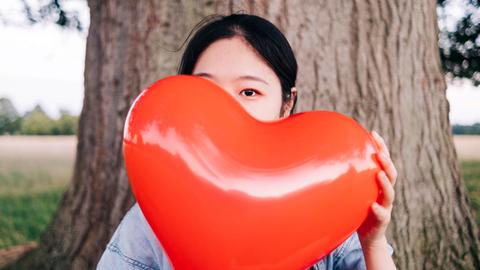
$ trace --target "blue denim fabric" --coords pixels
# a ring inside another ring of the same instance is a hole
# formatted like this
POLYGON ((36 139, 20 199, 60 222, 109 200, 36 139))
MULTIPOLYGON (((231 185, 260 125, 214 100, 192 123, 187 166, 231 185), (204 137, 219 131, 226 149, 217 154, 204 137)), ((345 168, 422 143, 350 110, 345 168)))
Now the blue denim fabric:
MULTIPOLYGON (((103 254, 96 268, 98 270, 114 269, 119 270, 172 270, 169 260, 160 243, 145 218, 137 202, 127 213, 124 217, 114 233, 103 254)), ((357 233, 354 233, 336 249, 313 266, 314 270, 346 270, 353 269, 357 270, 366 269, 363 254, 357 233)), ((393 248, 389 245, 390 254, 393 254, 393 248)))

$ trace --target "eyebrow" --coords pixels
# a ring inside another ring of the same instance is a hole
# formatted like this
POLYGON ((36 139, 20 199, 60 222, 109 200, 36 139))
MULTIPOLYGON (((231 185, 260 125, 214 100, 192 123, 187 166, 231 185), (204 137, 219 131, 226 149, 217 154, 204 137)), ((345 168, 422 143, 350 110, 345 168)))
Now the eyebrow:
MULTIPOLYGON (((243 76, 239 76, 236 80, 251 80, 261 82, 267 85, 270 85, 266 81, 258 77, 251 75, 241 75, 243 76)), ((203 72, 192 74, 195 75, 209 78, 214 79, 214 76, 208 73, 203 72)))

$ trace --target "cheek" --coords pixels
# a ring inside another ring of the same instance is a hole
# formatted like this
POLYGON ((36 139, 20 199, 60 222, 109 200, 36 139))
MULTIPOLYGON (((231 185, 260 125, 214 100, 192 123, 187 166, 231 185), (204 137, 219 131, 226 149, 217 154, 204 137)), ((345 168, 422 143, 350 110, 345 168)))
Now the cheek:
POLYGON ((281 97, 263 97, 263 98, 253 101, 244 100, 240 102, 248 113, 258 120, 267 121, 277 120, 281 116, 279 116, 281 108, 281 97))

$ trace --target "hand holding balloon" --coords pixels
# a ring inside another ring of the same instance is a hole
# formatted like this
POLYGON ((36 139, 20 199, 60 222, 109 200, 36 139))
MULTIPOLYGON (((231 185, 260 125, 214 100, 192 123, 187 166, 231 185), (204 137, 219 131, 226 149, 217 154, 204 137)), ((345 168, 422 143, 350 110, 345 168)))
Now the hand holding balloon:
POLYGON ((381 152, 376 154, 383 169, 377 173, 377 179, 381 188, 378 201, 373 203, 367 218, 358 230, 359 238, 366 258, 367 269, 395 269, 395 265, 387 252, 386 230, 390 222, 394 198, 395 194, 393 186, 394 186, 398 175, 397 171, 390 157, 389 151, 384 140, 379 136, 377 132, 373 131, 372 135, 381 152), (372 262, 376 262, 374 266, 372 262))
POLYGON ((373 130, 372 135, 380 149, 380 153, 377 154, 378 158, 383 169, 377 173, 377 179, 381 188, 381 191, 378 202, 374 202, 371 208, 372 212, 367 218, 358 231, 361 242, 370 245, 374 244, 384 238, 386 229, 390 221, 394 198, 394 191, 393 187, 396 181, 397 175, 397 171, 390 157, 390 154, 384 140, 373 130))

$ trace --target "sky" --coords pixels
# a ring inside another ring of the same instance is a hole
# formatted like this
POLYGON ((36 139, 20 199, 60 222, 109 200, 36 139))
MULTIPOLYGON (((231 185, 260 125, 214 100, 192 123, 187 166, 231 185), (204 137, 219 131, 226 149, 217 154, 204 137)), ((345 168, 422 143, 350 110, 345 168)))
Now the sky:
MULTIPOLYGON (((52 117, 58 117, 60 108, 77 115, 80 114, 83 102, 83 78, 86 38, 86 31, 82 33, 75 31, 61 28, 52 24, 38 24, 30 26, 25 26, 23 14, 18 0, 2 0, 0 15, 8 13, 10 24, 0 24, 0 97, 8 97, 21 114, 34 108, 37 103, 52 117)), ((450 121, 454 124, 472 124, 480 121, 480 88, 473 86, 468 80, 449 84, 447 90, 447 98, 450 104, 450 121)), ((83 0, 68 1, 72 8, 82 11, 80 15, 84 23, 88 26, 88 8, 83 0)), ((450 17, 454 19, 462 16, 462 10, 456 6, 452 6, 450 17)))
MULTIPOLYGON (((50 23, 27 25, 20 0, 1 0, 0 11, 0 18, 4 21, 0 21, 0 97, 8 97, 21 114, 33 109, 38 103, 51 117, 58 118, 60 109, 64 109, 75 115, 79 115, 83 104, 83 77, 86 41, 87 31, 81 32, 62 28, 50 23)), ((89 18, 89 11, 85 0, 69 0, 66 9, 79 10, 80 19, 88 28, 89 18)), ((39 1, 28 0, 32 5, 36 5, 39 1)))

